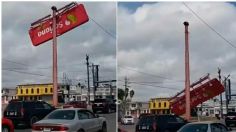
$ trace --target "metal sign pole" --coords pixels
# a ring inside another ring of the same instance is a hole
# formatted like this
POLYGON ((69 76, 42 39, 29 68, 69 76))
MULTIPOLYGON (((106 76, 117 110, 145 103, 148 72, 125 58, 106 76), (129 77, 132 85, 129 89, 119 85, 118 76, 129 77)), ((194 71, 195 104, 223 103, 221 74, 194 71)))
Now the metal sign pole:
POLYGON ((56 16, 57 8, 54 6, 51 8, 53 12, 53 23, 52 27, 53 33, 52 31, 53 35, 53 105, 56 107, 58 104, 58 94, 57 87, 58 83, 56 82, 58 82, 57 77, 57 38, 56 33, 57 35, 56 22, 56 16))
POLYGON ((189 23, 188 22, 184 22, 185 28, 185 88, 186 104, 186 113, 185 115, 187 120, 190 120, 190 115, 191 117, 190 112, 191 114, 190 107, 190 75, 189 60, 189 45, 188 30, 189 23))

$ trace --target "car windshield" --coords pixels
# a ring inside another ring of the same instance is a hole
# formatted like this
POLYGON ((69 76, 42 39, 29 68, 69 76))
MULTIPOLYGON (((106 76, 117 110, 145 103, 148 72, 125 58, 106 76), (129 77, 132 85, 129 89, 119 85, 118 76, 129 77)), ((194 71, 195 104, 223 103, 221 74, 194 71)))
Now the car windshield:
POLYGON ((155 120, 155 116, 143 116, 139 121, 140 124, 152 124, 155 120))
POLYGON ((132 116, 125 116, 125 118, 132 118, 132 116))
POLYGON ((22 103, 20 102, 15 101, 17 102, 15 102, 11 101, 13 102, 9 103, 6 109, 7 110, 17 110, 21 108, 22 107, 22 103))
POLYGON ((189 124, 185 126, 181 129, 180 130, 179 132, 207 132, 208 130, 208 124, 189 124))
POLYGON ((46 118, 47 119, 56 119, 69 120, 73 120, 75 117, 75 110, 59 110, 55 111, 49 114, 46 118))
POLYGON ((94 102, 105 102, 107 100, 105 99, 95 99, 94 102))
POLYGON ((229 116, 236 116, 236 112, 230 112, 226 115, 229 116))

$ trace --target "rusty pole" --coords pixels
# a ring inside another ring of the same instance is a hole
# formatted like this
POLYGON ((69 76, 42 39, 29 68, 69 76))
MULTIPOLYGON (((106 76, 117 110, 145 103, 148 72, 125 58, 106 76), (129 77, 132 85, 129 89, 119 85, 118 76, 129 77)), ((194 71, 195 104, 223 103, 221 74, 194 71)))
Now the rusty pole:
POLYGON ((57 87, 58 83, 56 82, 58 82, 57 77, 57 42, 56 31, 57 33, 56 24, 56 16, 57 8, 54 6, 51 8, 53 12, 53 24, 52 28, 53 32, 52 31, 53 35, 53 105, 56 107, 58 103, 58 94, 57 87))
POLYGON ((185 95, 186 99, 186 111, 185 116, 186 120, 190 120, 190 115, 191 117, 190 112, 190 76, 189 61, 189 34, 188 29, 189 23, 185 21, 184 23, 185 27, 185 93, 186 97, 185 95))

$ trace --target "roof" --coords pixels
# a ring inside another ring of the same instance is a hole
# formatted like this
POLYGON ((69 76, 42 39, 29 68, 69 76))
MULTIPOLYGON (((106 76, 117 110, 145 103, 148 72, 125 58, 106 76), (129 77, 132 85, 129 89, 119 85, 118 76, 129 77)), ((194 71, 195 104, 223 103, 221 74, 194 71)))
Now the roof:
POLYGON ((190 124, 205 124, 218 123, 223 123, 219 121, 200 121, 202 122, 197 122, 187 123, 190 124))

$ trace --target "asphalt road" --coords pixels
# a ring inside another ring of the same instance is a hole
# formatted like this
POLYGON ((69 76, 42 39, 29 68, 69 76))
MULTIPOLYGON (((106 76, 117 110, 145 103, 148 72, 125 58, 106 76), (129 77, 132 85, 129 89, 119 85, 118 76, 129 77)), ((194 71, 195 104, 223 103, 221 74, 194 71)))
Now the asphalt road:
MULTIPOLYGON (((107 120, 107 131, 110 132, 116 132, 116 113, 112 113, 108 114, 99 114, 99 116, 102 116, 106 118, 107 120)), ((31 132, 31 129, 26 129, 20 128, 22 129, 19 128, 14 130, 16 131, 14 132, 31 132)))

